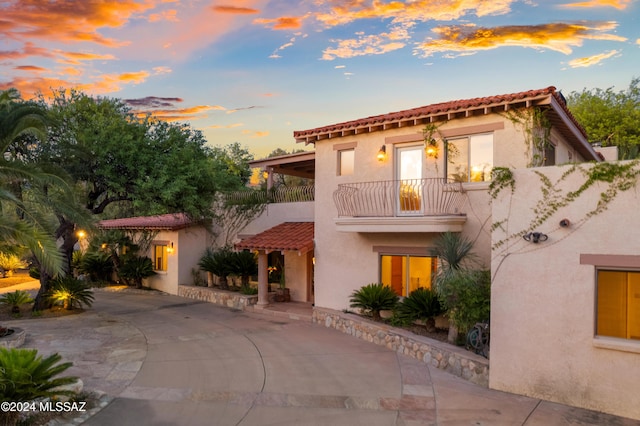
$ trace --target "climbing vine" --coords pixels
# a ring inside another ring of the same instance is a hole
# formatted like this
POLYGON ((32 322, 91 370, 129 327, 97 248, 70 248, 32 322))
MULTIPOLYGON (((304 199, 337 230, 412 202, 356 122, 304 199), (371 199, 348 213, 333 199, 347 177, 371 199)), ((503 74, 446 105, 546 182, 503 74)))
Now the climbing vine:
POLYGON ((491 172, 491 182, 489 188, 489 192, 490 196, 494 199, 496 198, 500 191, 507 187, 511 187, 511 192, 513 193, 515 189, 515 182, 512 171, 508 168, 504 167, 494 167, 491 172))
MULTIPOLYGON (((571 165, 555 183, 547 176, 537 169, 533 171, 540 180, 540 185, 541 196, 532 211, 534 215, 525 229, 509 235, 505 239, 495 242, 493 246, 494 250, 500 247, 510 240, 520 238, 528 232, 539 227, 549 220, 554 214, 576 200, 588 189, 598 183, 607 185, 592 210, 587 211, 580 221, 584 221, 606 210, 608 206, 618 193, 631 189, 635 186, 640 174, 639 160, 629 162, 621 163, 602 162, 594 164, 588 167, 581 165, 571 165), (576 172, 582 173, 585 179, 576 190, 564 191, 561 186, 566 180, 576 172)), ((515 181, 510 170, 497 170, 495 175, 498 182, 490 188, 490 195, 495 199, 501 190, 507 187, 511 187, 511 193, 515 188, 515 181)), ((505 220, 495 222, 492 226, 492 230, 504 228, 505 220)))
POLYGON ((545 161, 545 152, 552 144, 550 138, 552 125, 546 115, 545 110, 538 108, 528 108, 526 109, 515 109, 507 111, 504 115, 513 123, 521 127, 524 133, 525 149, 525 154, 529 161, 527 167, 538 167, 544 165, 545 161))
POLYGON ((437 133, 446 145, 446 142, 440 133, 437 125, 431 123, 426 125, 424 129, 422 130, 424 143, 425 143, 425 153, 427 157, 431 157, 437 160, 439 155, 438 143, 434 136, 435 136, 437 133))

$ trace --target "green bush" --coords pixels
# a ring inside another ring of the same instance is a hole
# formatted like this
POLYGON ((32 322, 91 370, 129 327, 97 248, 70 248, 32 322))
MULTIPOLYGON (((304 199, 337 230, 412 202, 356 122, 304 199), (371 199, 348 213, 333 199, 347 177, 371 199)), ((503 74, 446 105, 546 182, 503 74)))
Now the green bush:
POLYGON ((65 309, 72 310, 76 306, 82 309, 82 305, 91 306, 94 300, 93 291, 83 282, 72 277, 65 277, 63 278, 57 278, 53 283, 49 295, 50 301, 54 304, 61 304, 65 309))
MULTIPOLYGON (((113 261, 109 253, 101 252, 88 252, 77 261, 77 267, 80 272, 87 275, 89 279, 94 282, 103 281, 110 282, 114 268, 113 261)), ((74 252, 74 258, 76 253, 80 252, 74 252)))
POLYGON ((11 276, 15 270, 25 268, 29 265, 15 254, 9 254, 0 252, 0 270, 2 270, 2 276, 5 277, 11 276))
POLYGON ((226 247, 218 250, 213 250, 212 248, 208 248, 205 253, 201 258, 198 264, 201 269, 207 272, 210 272, 220 278, 220 288, 224 289, 228 289, 228 276, 233 273, 233 260, 236 254, 226 247))
MULTIPOLYGON (((0 402, 26 402, 35 400, 39 398, 53 398, 61 396, 73 396, 75 392, 68 390, 61 390, 59 387, 74 383, 78 378, 74 377, 56 377, 72 366, 71 362, 60 363, 61 357, 57 352, 45 358, 38 356, 35 349, 8 348, 0 347, 0 402)), ((5 412, 0 418, 4 424, 11 425, 16 424, 19 419, 20 412, 5 412)))
POLYGON ((16 290, 16 291, 4 294, 0 299, 0 303, 7 305, 11 307, 11 312, 18 314, 20 313, 20 306, 24 304, 31 303, 34 301, 28 292, 21 290, 16 290))
POLYGON ((365 314, 370 314, 374 320, 380 320, 380 310, 391 310, 395 308, 399 298, 392 288, 380 283, 372 283, 361 288, 353 292, 350 299, 350 307, 362 309, 365 314))
POLYGON ((394 322, 398 322, 402 324, 409 324, 417 320, 427 321, 432 319, 443 312, 443 308, 435 291, 428 288, 418 288, 410 293, 410 295, 405 298, 399 303, 394 311, 394 322))
POLYGON ((136 288, 142 288, 142 280, 157 273, 153 270, 153 262, 149 257, 133 255, 128 255, 123 258, 123 262, 119 272, 120 277, 124 279, 128 283, 132 281, 135 284, 136 288))
POLYGON ((242 288, 245 289, 249 288, 250 277, 258 273, 257 257, 252 251, 241 251, 235 252, 231 255, 231 273, 241 277, 242 288))
POLYGON ((438 296, 444 307, 448 311, 448 315, 453 324, 457 327, 459 332, 464 334, 477 322, 482 322, 488 320, 490 315, 490 300, 491 296, 490 271, 484 270, 472 270, 458 269, 460 270, 450 270, 445 279, 438 281, 437 290, 438 296))

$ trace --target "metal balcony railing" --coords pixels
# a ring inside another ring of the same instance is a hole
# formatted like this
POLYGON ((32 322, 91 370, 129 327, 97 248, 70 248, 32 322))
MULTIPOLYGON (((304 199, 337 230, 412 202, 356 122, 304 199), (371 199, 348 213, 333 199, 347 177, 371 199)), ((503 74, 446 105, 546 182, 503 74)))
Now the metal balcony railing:
POLYGON ((338 211, 338 215, 342 217, 378 217, 423 216, 462 215, 461 209, 466 199, 461 182, 448 182, 441 178, 420 179, 380 181, 359 183, 339 184, 337 190, 332 194, 338 211))
POLYGON ((226 195, 226 202, 234 204, 238 204, 258 202, 276 203, 299 202, 303 202, 314 201, 315 190, 313 185, 307 185, 305 186, 297 186, 289 187, 281 186, 274 188, 269 191, 259 190, 236 191, 226 195))

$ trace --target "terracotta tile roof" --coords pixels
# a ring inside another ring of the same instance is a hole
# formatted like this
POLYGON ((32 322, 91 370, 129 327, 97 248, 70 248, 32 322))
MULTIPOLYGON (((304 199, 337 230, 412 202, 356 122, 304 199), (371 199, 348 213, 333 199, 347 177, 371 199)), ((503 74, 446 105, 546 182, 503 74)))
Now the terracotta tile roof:
POLYGON ((153 216, 145 216, 105 220, 99 222, 98 227, 102 229, 112 229, 135 230, 147 229, 156 230, 178 230, 192 226, 195 224, 186 214, 182 213, 176 214, 168 214, 153 216))
POLYGON ((357 133, 383 130, 390 127, 403 125, 421 125, 427 123, 431 117, 463 112, 471 110, 482 110, 497 107, 504 107, 522 105, 527 105, 532 102, 548 101, 551 97, 555 98, 555 104, 560 106, 584 135, 584 130, 575 120, 567 108, 563 96, 551 85, 547 88, 516 93, 438 103, 411 109, 379 115, 301 131, 294 131, 294 138, 299 142, 312 143, 316 140, 340 136, 344 133, 350 134, 357 129, 357 133))
POLYGON ((286 222, 280 224, 254 236, 244 239, 235 245, 236 249, 244 249, 274 251, 291 251, 308 252, 314 248, 314 222, 286 222))

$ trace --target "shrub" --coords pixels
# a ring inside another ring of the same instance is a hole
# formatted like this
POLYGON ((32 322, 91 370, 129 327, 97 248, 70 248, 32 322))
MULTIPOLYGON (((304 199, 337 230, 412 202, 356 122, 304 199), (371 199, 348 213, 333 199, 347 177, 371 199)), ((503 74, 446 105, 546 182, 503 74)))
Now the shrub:
POLYGON ((249 287, 250 276, 258 273, 257 257, 252 251, 241 251, 239 252, 233 252, 231 258, 231 273, 241 277, 242 288, 245 289, 249 287))
POLYGON ((17 255, 13 254, 0 253, 0 268, 2 271, 2 276, 5 277, 12 275, 15 270, 25 268, 29 265, 25 261, 21 260, 17 255))
POLYGON ((428 288, 419 288, 409 293, 411 294, 399 303, 394 311, 394 316, 396 321, 406 324, 411 323, 417 320, 433 320, 434 317, 442 313, 443 309, 435 291, 428 288))
POLYGON ((350 307, 354 308, 358 308, 371 315, 374 320, 380 320, 380 310, 392 310, 396 305, 399 298, 392 288, 381 283, 373 283, 362 287, 352 293, 350 300, 350 307))
POLYGON ((461 333, 465 333, 477 322, 485 321, 489 319, 491 290, 490 281, 490 272, 486 270, 467 270, 461 269, 451 271, 447 274, 446 278, 438 282, 437 291, 438 296, 444 306, 448 311, 448 316, 461 333))
POLYGON ((64 309, 72 310, 76 306, 82 309, 82 305, 91 306, 94 300, 93 291, 83 282, 72 277, 65 277, 63 278, 57 278, 53 283, 49 294, 49 298, 53 304, 62 304, 64 309))
POLYGON ((30 294, 25 291, 20 290, 16 290, 16 291, 4 294, 0 299, 0 303, 11 306, 11 312, 16 314, 20 313, 20 306, 24 304, 31 303, 34 301, 31 297, 30 294))
POLYGON ((142 288, 142 280, 153 275, 156 273, 153 269, 153 263, 151 259, 144 256, 128 255, 123 259, 123 263, 120 268, 119 273, 120 277, 124 279, 128 282, 132 280, 136 287, 137 288, 142 288))
POLYGON ((78 270, 82 273, 86 274, 90 280, 95 282, 100 281, 111 281, 111 277, 113 272, 114 266, 113 261, 110 254, 102 252, 87 252, 78 262, 78 270))
POLYGON ((230 249, 226 247, 216 251, 210 248, 208 248, 200 260, 198 264, 203 271, 210 272, 219 277, 220 281, 220 287, 223 289, 229 289, 227 278, 233 272, 232 261, 233 263, 234 253, 230 249))
MULTIPOLYGON (((73 377, 56 377, 72 366, 71 362, 61 363, 61 356, 55 353, 45 358, 38 356, 35 349, 8 348, 0 347, 0 402, 22 401, 23 402, 32 401, 39 398, 54 398, 60 396, 74 396, 74 391, 59 389, 62 386, 76 382, 77 378, 73 377)), ((4 424, 16 424, 20 413, 15 411, 10 413, 4 413, 4 424)))

